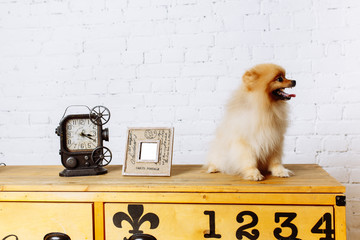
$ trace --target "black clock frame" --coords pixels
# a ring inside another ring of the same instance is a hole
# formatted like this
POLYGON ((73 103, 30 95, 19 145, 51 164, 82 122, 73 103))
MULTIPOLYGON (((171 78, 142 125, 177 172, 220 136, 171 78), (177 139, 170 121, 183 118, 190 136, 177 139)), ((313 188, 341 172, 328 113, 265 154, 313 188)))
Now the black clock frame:
POLYGON ((60 147, 59 154, 61 155, 61 159, 62 165, 66 168, 58 174, 64 177, 79 176, 83 176, 98 175, 107 173, 107 169, 103 167, 110 163, 112 157, 111 152, 109 149, 103 146, 103 141, 109 141, 109 132, 108 128, 102 129, 103 124, 100 117, 93 113, 89 114, 73 114, 65 116, 60 122, 58 127, 56 129, 56 133, 60 138, 60 147), (98 133, 98 144, 95 149, 75 150, 69 150, 66 146, 66 123, 73 119, 85 119, 85 118, 90 120, 96 124, 98 133), (111 158, 103 163, 105 153, 110 155, 105 156, 111 158), (94 155, 101 156, 101 159, 93 159, 94 155))

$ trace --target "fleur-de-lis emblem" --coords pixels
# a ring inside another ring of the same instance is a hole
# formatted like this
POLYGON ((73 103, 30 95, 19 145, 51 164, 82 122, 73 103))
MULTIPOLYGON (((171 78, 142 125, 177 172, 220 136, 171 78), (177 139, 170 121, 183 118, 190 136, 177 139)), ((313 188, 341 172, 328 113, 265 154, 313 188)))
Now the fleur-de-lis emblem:
POLYGON ((144 209, 143 205, 128 205, 128 211, 130 215, 130 216, 127 214, 123 212, 117 212, 113 217, 113 222, 116 227, 121 228, 122 228, 122 222, 125 221, 129 222, 133 229, 128 232, 132 234, 142 233, 144 232, 140 230, 140 226, 145 222, 148 221, 150 224, 150 229, 154 229, 158 227, 159 223, 159 219, 157 215, 153 213, 147 213, 143 216, 144 209))

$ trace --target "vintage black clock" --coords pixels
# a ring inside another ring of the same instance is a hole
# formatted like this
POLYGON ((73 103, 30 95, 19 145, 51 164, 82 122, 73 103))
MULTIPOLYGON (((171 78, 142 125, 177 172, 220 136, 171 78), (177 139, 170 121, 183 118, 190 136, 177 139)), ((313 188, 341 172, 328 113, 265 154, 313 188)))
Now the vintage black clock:
POLYGON ((91 109, 89 107, 80 105, 83 107, 87 107, 89 113, 83 114, 72 114, 66 115, 68 108, 76 106, 69 106, 66 110, 55 132, 60 138, 60 152, 62 165, 66 168, 58 174, 65 177, 74 176, 84 176, 105 174, 108 170, 103 167, 109 164, 112 158, 112 153, 107 147, 103 146, 103 141, 109 141, 109 132, 108 128, 103 129, 103 125, 109 121, 110 117, 110 113, 109 109, 103 106, 97 106, 91 109))

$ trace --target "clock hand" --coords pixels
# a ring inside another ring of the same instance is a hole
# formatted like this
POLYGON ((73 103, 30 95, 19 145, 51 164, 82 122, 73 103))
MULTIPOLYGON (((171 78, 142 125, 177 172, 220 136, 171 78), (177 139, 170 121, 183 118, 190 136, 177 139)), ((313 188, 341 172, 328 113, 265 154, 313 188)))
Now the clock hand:
POLYGON ((95 139, 91 137, 94 135, 88 134, 84 134, 86 133, 82 132, 81 131, 80 136, 89 138, 90 139, 94 141, 95 143, 95 139))

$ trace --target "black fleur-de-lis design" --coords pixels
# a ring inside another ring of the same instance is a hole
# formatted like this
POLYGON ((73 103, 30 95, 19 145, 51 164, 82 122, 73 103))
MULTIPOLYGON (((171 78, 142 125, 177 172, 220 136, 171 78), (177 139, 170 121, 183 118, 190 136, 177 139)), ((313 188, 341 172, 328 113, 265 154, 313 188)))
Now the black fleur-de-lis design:
POLYGON ((113 217, 113 222, 116 227, 121 228, 122 228, 122 222, 125 221, 129 222, 133 229, 128 232, 132 234, 142 233, 144 232, 140 230, 140 226, 145 222, 148 221, 150 224, 150 229, 154 229, 158 227, 159 223, 159 219, 157 215, 153 213, 147 213, 143 216, 144 210, 144 209, 143 205, 128 205, 128 212, 130 216, 127 214, 123 212, 117 212, 113 217))

